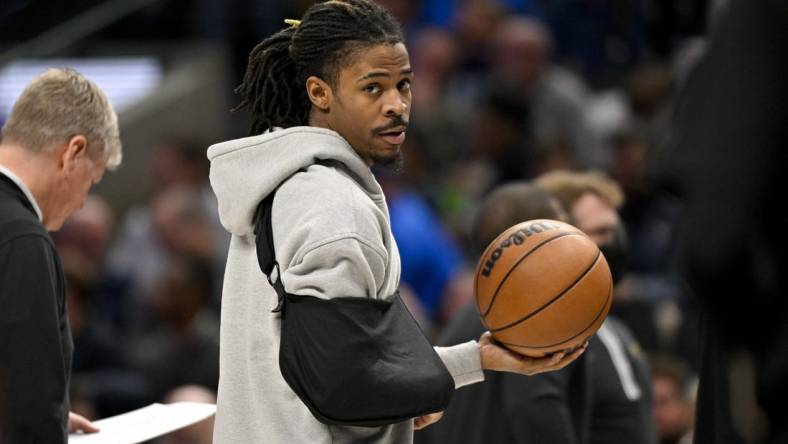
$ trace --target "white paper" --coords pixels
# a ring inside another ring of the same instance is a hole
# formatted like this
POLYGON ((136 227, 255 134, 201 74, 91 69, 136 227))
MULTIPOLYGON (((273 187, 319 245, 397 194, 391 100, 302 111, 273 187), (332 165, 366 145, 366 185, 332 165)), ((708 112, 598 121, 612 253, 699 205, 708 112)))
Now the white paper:
POLYGON ((215 404, 187 402, 179 402, 170 404, 152 404, 143 408, 93 422, 100 429, 98 433, 84 434, 70 434, 69 439, 69 444, 133 444, 148 440, 190 425, 205 419, 215 414, 216 408, 215 404))

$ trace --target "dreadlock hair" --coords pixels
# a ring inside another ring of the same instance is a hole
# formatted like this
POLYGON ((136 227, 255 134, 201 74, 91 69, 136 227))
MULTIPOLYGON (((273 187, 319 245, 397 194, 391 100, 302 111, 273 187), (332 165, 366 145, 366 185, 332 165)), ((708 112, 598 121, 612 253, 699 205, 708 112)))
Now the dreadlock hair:
POLYGON ((311 6, 305 13, 299 25, 287 28, 264 40, 251 51, 247 69, 243 81, 234 91, 242 97, 240 104, 232 110, 249 109, 253 117, 250 133, 255 136, 275 127, 287 128, 294 126, 307 125, 311 106, 305 86, 308 77, 317 76, 333 87, 336 83, 340 69, 352 64, 354 56, 358 50, 380 44, 395 44, 404 41, 400 26, 388 11, 370 0, 331 0, 311 6))

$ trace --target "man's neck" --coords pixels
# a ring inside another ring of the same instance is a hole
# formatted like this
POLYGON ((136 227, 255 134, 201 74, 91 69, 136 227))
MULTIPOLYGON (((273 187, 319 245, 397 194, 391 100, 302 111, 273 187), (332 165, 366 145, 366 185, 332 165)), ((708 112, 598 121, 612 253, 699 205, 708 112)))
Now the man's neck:
POLYGON ((316 110, 313 107, 309 113, 308 124, 310 126, 328 129, 334 131, 327 117, 326 113, 316 110))

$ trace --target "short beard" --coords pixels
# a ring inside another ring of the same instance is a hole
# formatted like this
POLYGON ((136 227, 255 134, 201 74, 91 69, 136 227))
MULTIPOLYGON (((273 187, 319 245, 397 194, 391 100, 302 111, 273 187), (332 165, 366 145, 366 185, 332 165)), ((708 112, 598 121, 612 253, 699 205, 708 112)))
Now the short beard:
POLYGON ((388 173, 396 175, 401 174, 404 168, 404 157, 403 150, 400 148, 394 156, 372 156, 373 165, 388 173))

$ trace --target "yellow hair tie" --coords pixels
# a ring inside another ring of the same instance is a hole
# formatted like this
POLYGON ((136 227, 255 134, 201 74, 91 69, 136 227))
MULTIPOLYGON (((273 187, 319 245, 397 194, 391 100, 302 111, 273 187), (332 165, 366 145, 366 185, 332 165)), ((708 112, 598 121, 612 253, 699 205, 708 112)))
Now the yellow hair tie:
POLYGON ((284 22, 294 28, 296 28, 300 25, 301 21, 302 20, 290 19, 285 19, 284 22))

